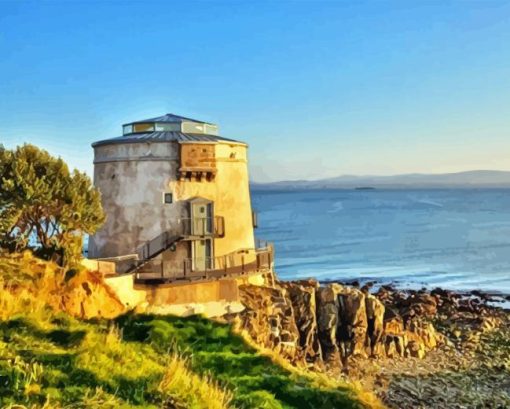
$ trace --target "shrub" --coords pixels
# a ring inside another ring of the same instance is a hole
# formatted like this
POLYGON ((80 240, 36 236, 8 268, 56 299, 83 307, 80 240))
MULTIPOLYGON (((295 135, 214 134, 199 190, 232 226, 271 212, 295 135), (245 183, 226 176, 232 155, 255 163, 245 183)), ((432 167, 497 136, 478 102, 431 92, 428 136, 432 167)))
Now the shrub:
POLYGON ((57 261, 61 265, 70 264, 82 254, 82 233, 93 234, 105 219, 98 190, 93 187, 90 179, 87 175, 76 170, 70 172, 65 162, 60 158, 54 158, 47 152, 32 145, 25 144, 12 150, 7 150, 0 145, 0 246, 7 248, 11 251, 21 251, 29 248, 35 251, 40 257, 57 261))

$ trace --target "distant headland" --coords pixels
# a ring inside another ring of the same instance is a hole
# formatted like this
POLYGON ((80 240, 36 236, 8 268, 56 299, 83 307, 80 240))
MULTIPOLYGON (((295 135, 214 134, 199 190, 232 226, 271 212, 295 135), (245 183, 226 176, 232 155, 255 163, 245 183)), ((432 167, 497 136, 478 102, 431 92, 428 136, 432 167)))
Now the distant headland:
POLYGON ((455 173, 433 174, 417 174, 419 173, 385 176, 368 176, 345 175, 337 177, 314 180, 295 180, 272 182, 267 183, 251 182, 251 188, 254 190, 283 190, 306 189, 359 189, 361 187, 369 187, 372 189, 386 188, 391 189, 411 189, 454 188, 510 188, 510 171, 484 170, 475 170, 455 173))

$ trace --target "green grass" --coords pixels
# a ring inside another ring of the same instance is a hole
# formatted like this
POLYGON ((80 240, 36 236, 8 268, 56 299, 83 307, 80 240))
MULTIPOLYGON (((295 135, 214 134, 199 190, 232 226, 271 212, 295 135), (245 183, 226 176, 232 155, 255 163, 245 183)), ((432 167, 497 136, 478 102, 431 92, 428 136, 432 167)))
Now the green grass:
POLYGON ((199 317, 181 318, 166 316, 126 314, 114 319, 79 320, 55 311, 59 304, 56 295, 68 288, 60 282, 62 274, 55 265, 38 260, 28 254, 8 256, 0 254, 0 408, 110 408, 221 409, 340 408, 381 407, 372 395, 361 390, 293 367, 276 354, 258 349, 247 340, 233 332, 230 326, 199 317))
POLYGON ((357 408, 361 405, 355 398, 352 390, 348 387, 326 388, 317 387, 308 377, 295 374, 274 363, 269 357, 261 355, 259 351, 247 345, 241 337, 233 333, 229 325, 217 323, 201 317, 182 318, 167 316, 139 315, 125 315, 115 320, 123 334, 123 339, 132 342, 150 343, 154 349, 161 353, 176 348, 189 356, 192 369, 203 374, 209 374, 234 392, 233 404, 239 408, 357 408))
POLYGON ((152 408, 167 407, 170 400, 178 407, 191 408, 235 407, 240 408, 357 408, 361 406, 349 388, 320 388, 306 377, 294 374, 276 364, 245 343, 242 338, 232 333, 230 327, 200 317, 182 318, 147 315, 124 315, 114 321, 100 320, 86 322, 73 319, 65 315, 47 312, 47 319, 41 322, 41 315, 35 320, 23 314, 0 322, 0 408, 14 405, 78 408, 84 407, 125 408, 152 408), (195 384, 206 383, 209 390, 185 390, 191 376, 195 384), (213 392, 221 403, 215 404, 206 398, 213 392), (188 371, 184 376, 182 372, 183 361, 188 371))
MULTIPOLYGON (((153 403, 154 398, 151 394, 150 384, 164 372, 163 362, 152 359, 158 358, 157 354, 147 355, 147 363, 142 366, 146 373, 142 375, 139 371, 132 373, 135 366, 122 361, 115 365, 116 356, 109 346, 105 345, 108 334, 106 326, 81 323, 70 319, 59 319, 58 322, 50 323, 51 329, 47 330, 40 328, 37 323, 25 317, 18 317, 2 323, 0 330, 1 337, 0 348, 0 403, 4 406, 11 404, 20 404, 41 406, 50 403, 63 405, 80 404, 85 405, 87 397, 95 396, 98 404, 108 402, 112 403, 111 407, 119 407, 129 402, 126 407, 143 407, 153 403), (101 340, 104 345, 97 345, 101 340)), ((125 349, 126 356, 135 355, 127 345, 125 349)), ((136 352, 149 353, 141 349, 136 352)))
POLYGON ((196 375, 188 368, 186 360, 175 353, 161 352, 148 343, 123 341, 114 323, 106 321, 82 322, 61 314, 53 315, 49 313, 48 321, 41 322, 22 315, 0 322, 0 408, 15 405, 52 408, 56 407, 77 408, 95 407, 128 408, 158 408, 168 406, 169 401, 177 403, 177 407, 189 408, 226 408, 230 399, 230 393, 219 388, 214 380, 196 375), (215 402, 207 401, 211 395, 215 402))

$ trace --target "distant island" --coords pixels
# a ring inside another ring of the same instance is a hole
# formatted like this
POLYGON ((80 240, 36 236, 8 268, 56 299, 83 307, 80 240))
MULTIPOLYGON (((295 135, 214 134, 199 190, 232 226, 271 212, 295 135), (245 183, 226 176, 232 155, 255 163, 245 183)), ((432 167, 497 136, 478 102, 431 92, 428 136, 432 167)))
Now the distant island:
POLYGON ((481 170, 454 173, 436 174, 407 174, 387 176, 368 176, 345 175, 337 177, 314 180, 294 180, 265 183, 251 182, 251 188, 254 190, 284 190, 307 189, 352 189, 361 190, 387 188, 390 189, 411 189, 450 188, 510 188, 510 171, 481 170))

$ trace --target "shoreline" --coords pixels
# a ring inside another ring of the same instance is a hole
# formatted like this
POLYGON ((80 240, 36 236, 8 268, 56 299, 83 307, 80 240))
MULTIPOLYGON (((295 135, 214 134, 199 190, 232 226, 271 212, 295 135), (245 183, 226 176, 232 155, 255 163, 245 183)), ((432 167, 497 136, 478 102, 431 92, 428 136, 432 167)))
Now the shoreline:
MULTIPOLYGON (((371 289, 377 289, 381 287, 385 287, 389 289, 407 292, 425 291, 430 292, 434 290, 443 290, 450 291, 463 297, 478 297, 484 299, 489 303, 495 303, 491 306, 500 307, 505 310, 510 310, 510 292, 502 292, 485 290, 477 288, 473 288, 472 290, 459 290, 451 288, 447 286, 441 286, 423 285, 419 288, 417 287, 402 286, 400 282, 392 280, 393 281, 387 282, 374 280, 352 279, 354 280, 327 279, 325 280, 317 280, 321 285, 336 284, 344 285, 362 289, 366 286, 371 289)), ((290 280, 284 279, 281 281, 300 281, 298 280, 290 280)))
POLYGON ((247 310, 238 315, 240 328, 247 330, 251 337, 263 346, 275 351, 295 365, 324 373, 333 378, 362 383, 365 389, 373 391, 391 408, 439 408, 510 407, 510 391, 506 389, 510 382, 510 311, 494 301, 494 295, 480 291, 458 292, 440 288, 426 289, 412 289, 380 283, 363 283, 356 281, 277 280, 274 288, 245 287, 242 294, 247 310))

